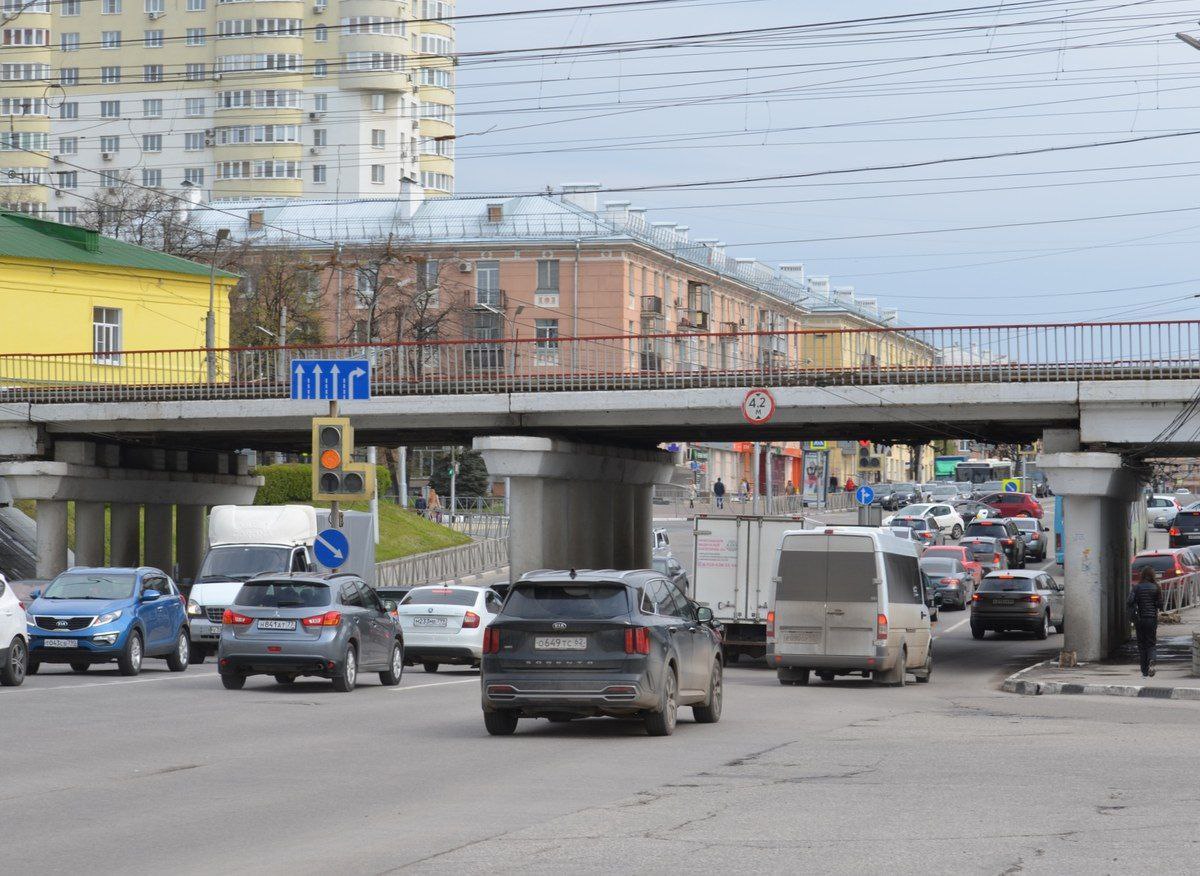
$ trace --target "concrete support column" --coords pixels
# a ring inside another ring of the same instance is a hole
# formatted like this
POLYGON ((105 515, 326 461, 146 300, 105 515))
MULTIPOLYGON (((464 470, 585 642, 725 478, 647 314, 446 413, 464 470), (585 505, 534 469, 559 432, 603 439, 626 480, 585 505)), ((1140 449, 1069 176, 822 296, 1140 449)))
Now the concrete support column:
POLYGON ((140 505, 129 503, 113 503, 110 507, 110 561, 113 566, 140 566, 141 557, 140 505))
POLYGON ((177 573, 181 581, 194 581, 198 574, 205 550, 206 543, 205 532, 205 507, 200 505, 177 505, 175 511, 175 533, 178 568, 177 573))
POLYGON ((653 542, 653 509, 651 484, 641 485, 632 486, 632 509, 633 549, 631 568, 650 568, 653 542))
POLYGON ((145 508, 145 564, 163 570, 169 575, 174 575, 173 512, 174 505, 148 504, 145 508))
POLYGON ((620 569, 634 568, 634 545, 636 537, 634 526, 633 504, 634 488, 627 484, 614 484, 611 488, 613 535, 613 567, 620 569))
POLYGON ((511 579, 515 580, 527 571, 561 564, 554 562, 563 546, 554 542, 556 536, 558 541, 566 522, 560 502, 554 501, 557 485, 550 481, 531 477, 512 477, 511 482, 512 495, 511 504, 514 512, 509 524, 509 558, 511 579))
POLYGON ((105 504, 100 502, 75 501, 75 561, 80 566, 105 566, 105 504))
POLYGON ((37 500, 36 541, 37 550, 36 571, 38 577, 48 579, 54 577, 68 567, 67 523, 68 513, 67 502, 62 500, 37 500))

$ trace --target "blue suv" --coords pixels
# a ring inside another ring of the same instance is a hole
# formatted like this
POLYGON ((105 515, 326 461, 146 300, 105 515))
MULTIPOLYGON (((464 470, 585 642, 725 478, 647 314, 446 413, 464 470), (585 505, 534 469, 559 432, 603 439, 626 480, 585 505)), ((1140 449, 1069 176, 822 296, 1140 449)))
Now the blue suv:
POLYGON ((156 568, 74 568, 61 573, 42 590, 31 593, 32 603, 27 610, 29 647, 27 674, 36 674, 41 663, 68 663, 75 672, 85 672, 92 664, 116 661, 122 675, 138 675, 145 657, 164 658, 172 671, 185 671, 189 661, 189 633, 184 602, 173 580, 156 568))

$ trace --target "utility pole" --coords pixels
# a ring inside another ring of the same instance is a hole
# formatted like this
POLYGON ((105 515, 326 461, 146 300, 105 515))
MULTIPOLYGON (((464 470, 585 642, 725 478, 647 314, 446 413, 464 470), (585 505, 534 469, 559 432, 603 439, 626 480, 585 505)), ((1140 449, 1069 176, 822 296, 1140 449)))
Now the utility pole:
POLYGON ((761 468, 760 464, 761 460, 761 444, 755 441, 753 444, 752 481, 750 478, 750 487, 752 495, 752 514, 757 515, 759 512, 759 481, 761 468))
POLYGON ((400 504, 402 508, 408 508, 407 450, 407 446, 401 446, 398 450, 399 499, 400 504))
POLYGON ((333 256, 335 273, 335 344, 340 345, 342 338, 341 332, 342 310, 343 280, 340 257, 340 243, 335 243, 333 256))
MULTIPOLYGON (((371 493, 371 497, 369 501, 369 507, 372 520, 373 536, 376 546, 380 541, 379 507, 378 490, 374 489, 371 493)), ((377 448, 373 445, 368 447, 367 452, 367 460, 370 465, 370 471, 374 477, 374 469, 377 459, 377 448)))
POLYGON ((206 351, 207 379, 210 384, 214 383, 216 378, 215 323, 215 282, 216 260, 220 243, 228 237, 230 233, 229 228, 219 228, 215 234, 215 239, 210 266, 209 299, 205 330, 206 334, 206 351))
POLYGON ((457 477, 456 446, 451 446, 450 493, 450 524, 453 526, 456 504, 456 481, 457 477))
POLYGON ((276 365, 277 375, 282 382, 291 379, 287 364, 285 347, 287 342, 287 306, 282 304, 279 321, 279 328, 277 338, 277 348, 276 365))

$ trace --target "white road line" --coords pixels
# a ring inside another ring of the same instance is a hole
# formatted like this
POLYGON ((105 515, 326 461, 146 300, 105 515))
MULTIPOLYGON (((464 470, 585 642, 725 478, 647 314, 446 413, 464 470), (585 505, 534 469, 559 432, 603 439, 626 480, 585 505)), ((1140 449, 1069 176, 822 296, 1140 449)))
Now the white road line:
POLYGON ((389 689, 395 692, 401 692, 425 688, 468 683, 479 683, 479 678, 471 678, 460 680, 448 681, 402 687, 393 687, 389 689))
POLYGON ((182 673, 159 677, 100 682, 94 682, 70 685, 63 685, 52 687, 31 687, 23 686, 10 693, 26 693, 77 690, 102 686, 124 685, 170 681, 177 681, 206 678, 213 679, 218 677, 216 673, 194 673, 190 674, 182 673))
POLYGON ((968 617, 951 626, 940 631, 937 635, 933 636, 935 639, 943 635, 947 634, 969 622, 970 618, 968 617))

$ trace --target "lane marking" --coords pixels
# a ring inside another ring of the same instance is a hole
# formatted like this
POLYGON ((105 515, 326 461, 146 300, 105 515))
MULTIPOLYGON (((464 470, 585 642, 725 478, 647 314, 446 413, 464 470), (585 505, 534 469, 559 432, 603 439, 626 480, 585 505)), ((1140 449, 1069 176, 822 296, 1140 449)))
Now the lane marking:
POLYGON ((218 677, 218 673, 195 673, 189 674, 185 672, 161 677, 96 682, 40 688, 22 686, 12 691, 12 694, 57 691, 78 690, 103 686, 124 685, 170 681, 178 681, 196 679, 213 679, 218 677))
POLYGON ((469 683, 479 683, 479 678, 473 678, 469 679, 448 681, 402 687, 393 687, 389 689, 394 692, 401 692, 418 689, 450 685, 469 683))
POLYGON ((931 638, 936 638, 941 636, 947 634, 969 622, 970 617, 968 616, 952 626, 949 627, 942 630, 936 635, 931 638))

